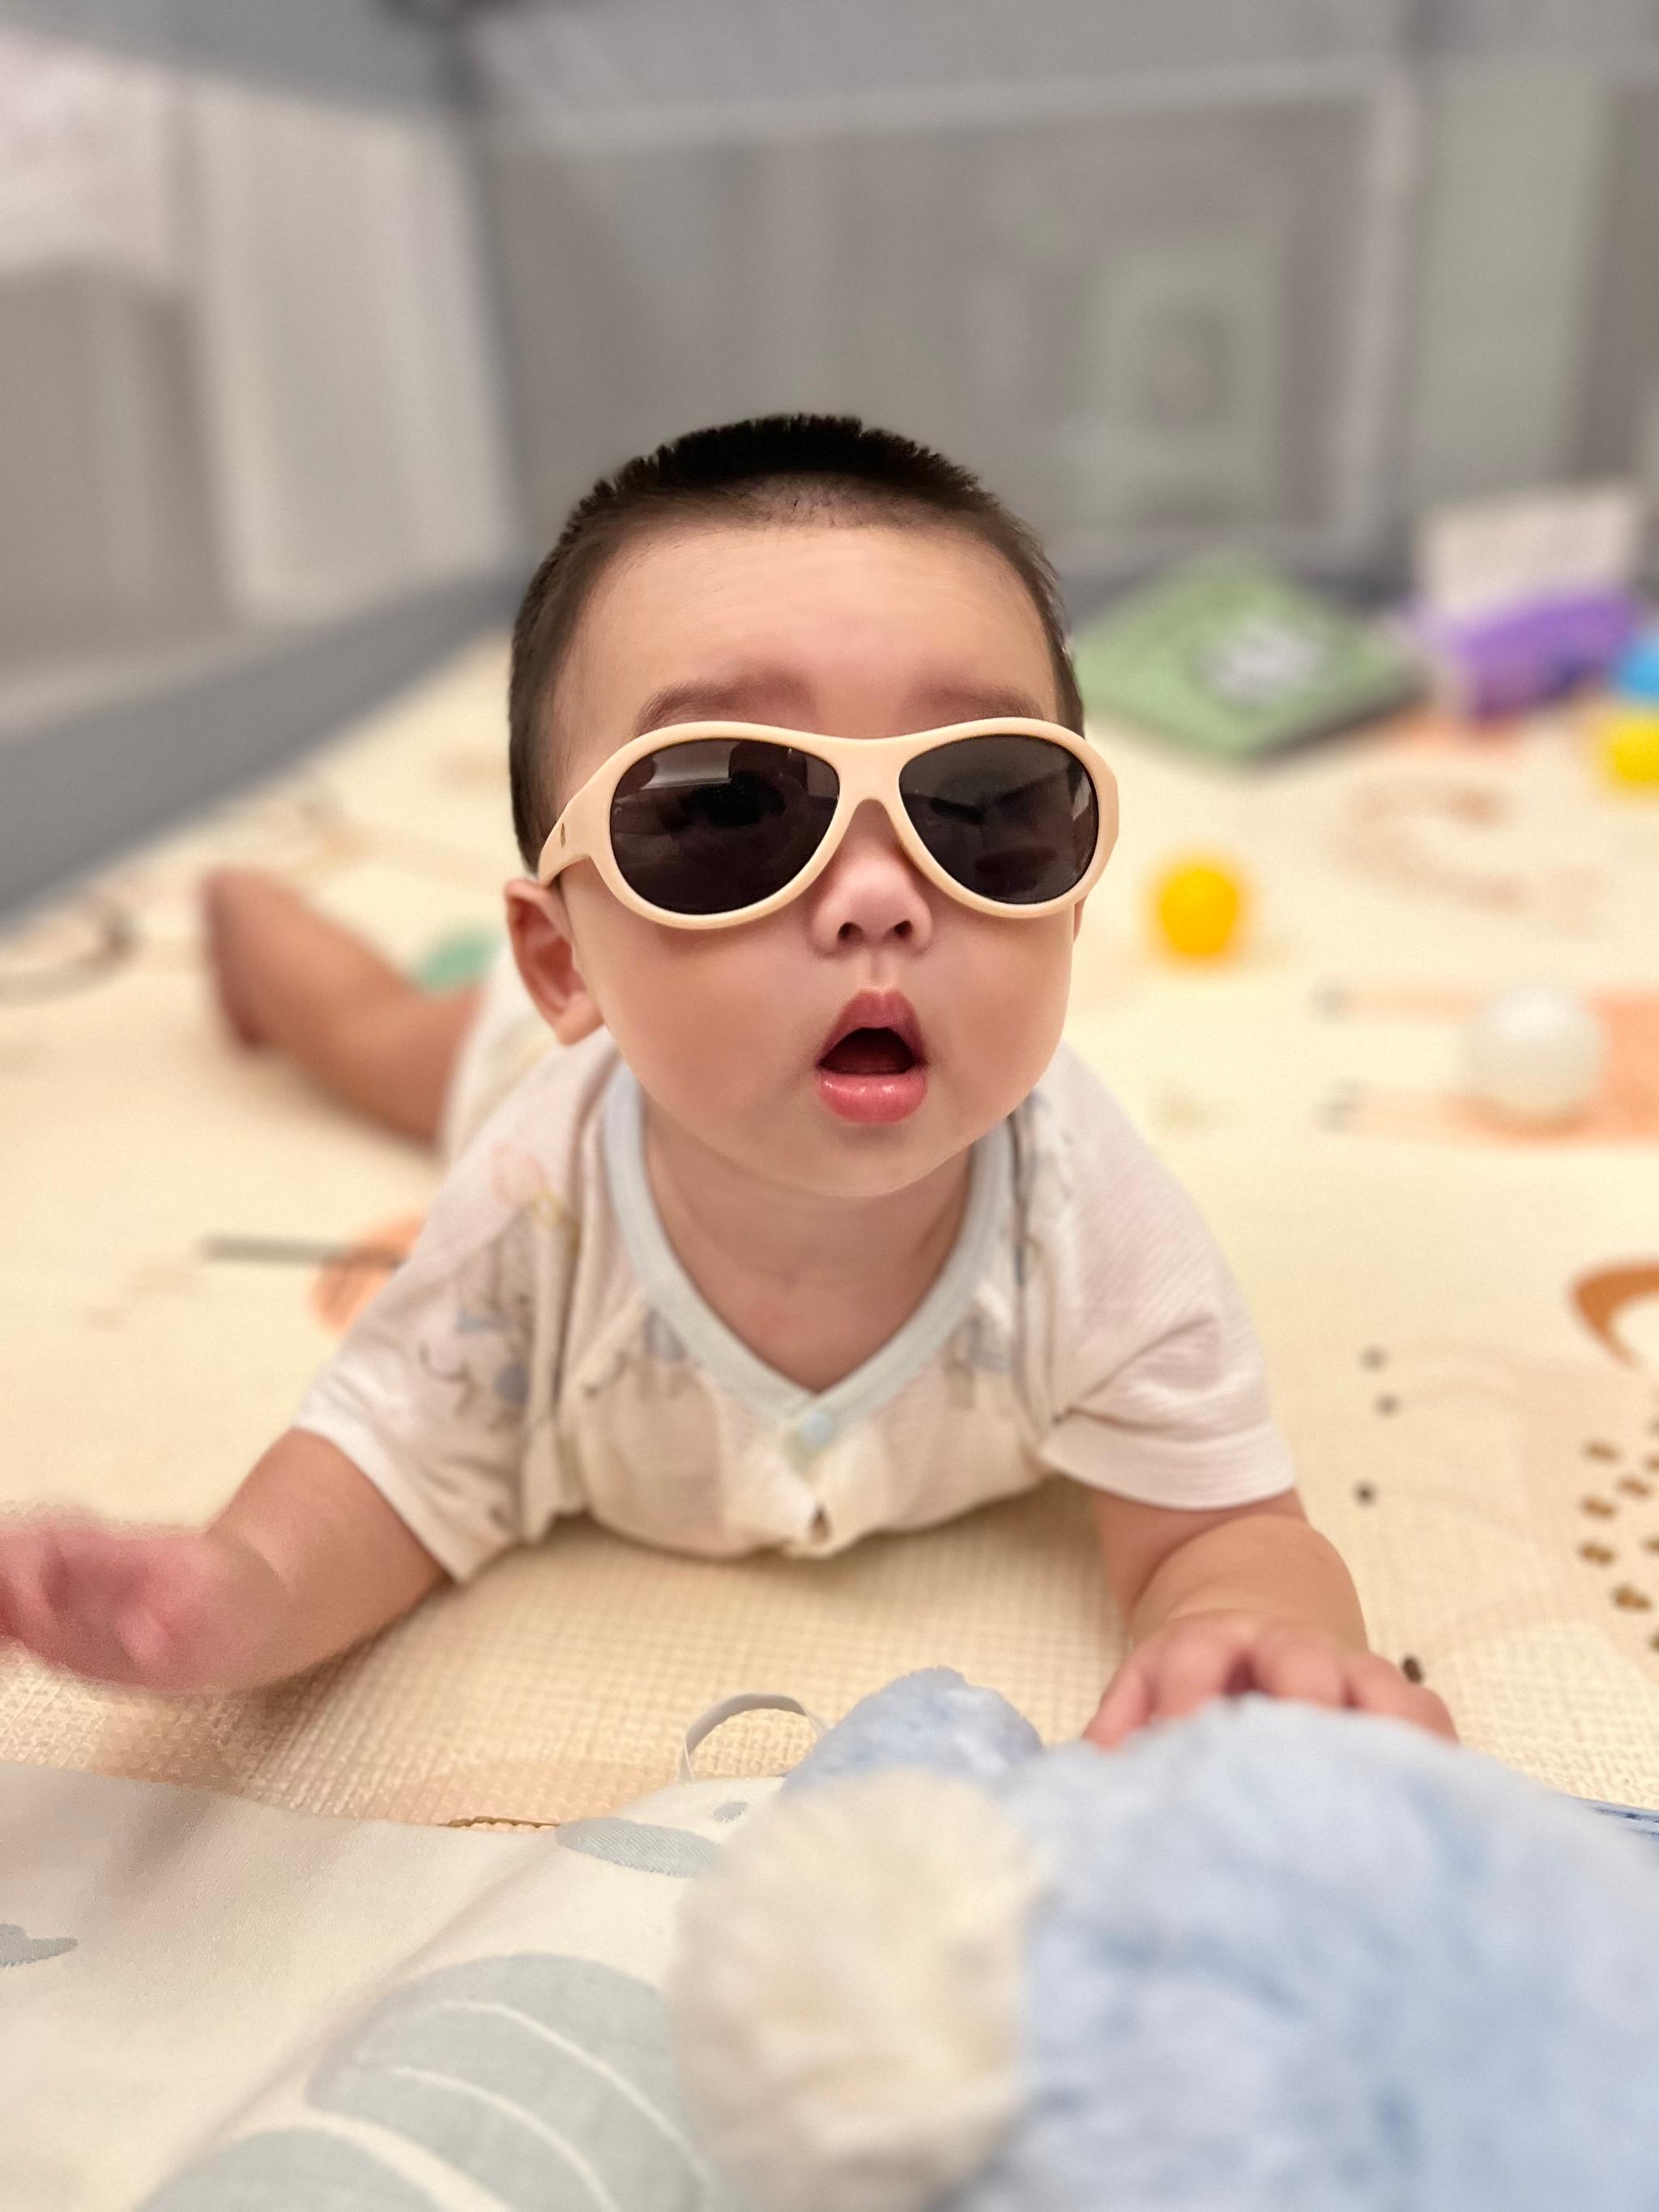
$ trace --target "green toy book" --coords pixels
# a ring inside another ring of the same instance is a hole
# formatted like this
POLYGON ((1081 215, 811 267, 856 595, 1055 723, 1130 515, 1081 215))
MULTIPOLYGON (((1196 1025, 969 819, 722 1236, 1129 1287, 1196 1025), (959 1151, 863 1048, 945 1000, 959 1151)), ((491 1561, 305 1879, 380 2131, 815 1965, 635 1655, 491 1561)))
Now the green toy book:
POLYGON ((1423 693, 1426 679, 1423 665, 1406 641, 1249 557, 1206 556, 1121 601, 1077 635, 1073 647, 1077 674, 1088 713, 1135 723, 1219 759, 1248 760, 1399 708, 1423 693))

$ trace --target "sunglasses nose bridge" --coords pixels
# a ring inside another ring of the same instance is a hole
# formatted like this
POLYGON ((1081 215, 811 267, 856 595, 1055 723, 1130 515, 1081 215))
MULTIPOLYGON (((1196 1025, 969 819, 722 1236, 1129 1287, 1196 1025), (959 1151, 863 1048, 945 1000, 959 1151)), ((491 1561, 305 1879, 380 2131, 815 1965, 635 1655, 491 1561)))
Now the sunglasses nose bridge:
POLYGON ((839 750, 834 766, 838 782, 839 811, 842 819, 835 842, 839 844, 866 810, 873 805, 884 817, 901 848, 908 851, 908 827, 899 783, 900 765, 885 745, 866 740, 853 747, 839 750))
POLYGON ((866 787, 850 793, 843 785, 841 810, 814 859, 807 880, 833 902, 848 881, 842 871, 848 864, 861 884, 860 902, 869 899, 872 881, 885 878, 887 897, 899 896, 908 909, 917 899, 929 906, 929 891, 953 888, 926 850, 905 814, 896 772, 860 780, 866 787), (873 874, 861 864, 872 842, 883 855, 873 874), (890 872, 896 861, 899 874, 890 872))

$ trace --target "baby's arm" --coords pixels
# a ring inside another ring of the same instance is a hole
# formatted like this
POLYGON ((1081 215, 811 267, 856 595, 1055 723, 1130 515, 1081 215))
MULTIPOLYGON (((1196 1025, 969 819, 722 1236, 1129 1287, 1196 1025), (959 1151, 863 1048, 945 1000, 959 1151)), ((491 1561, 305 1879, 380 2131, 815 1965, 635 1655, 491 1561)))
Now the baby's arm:
POLYGON ((1131 1648, 1087 1732, 1092 1740, 1109 1747, 1150 1721, 1179 1717, 1214 1697, 1250 1691, 1329 1706, 1370 1711, 1455 1735, 1446 1707, 1434 1692, 1409 1682, 1390 1662, 1369 1650, 1357 1592, 1336 1548, 1311 1527, 1294 1492, 1237 1508, 1198 1512, 1152 1505, 1103 1492, 1094 1500, 1108 1575, 1131 1648))
POLYGON ((223 1512, 204 1530, 115 1530, 81 1519, 46 1517, 0 1528, 0 1642, 13 1639, 52 1664, 102 1680, 167 1692, 241 1690, 291 1675, 354 1644, 407 1612, 443 1577, 443 1571, 356 1464, 320 1435, 290 1430, 261 1457, 223 1512))

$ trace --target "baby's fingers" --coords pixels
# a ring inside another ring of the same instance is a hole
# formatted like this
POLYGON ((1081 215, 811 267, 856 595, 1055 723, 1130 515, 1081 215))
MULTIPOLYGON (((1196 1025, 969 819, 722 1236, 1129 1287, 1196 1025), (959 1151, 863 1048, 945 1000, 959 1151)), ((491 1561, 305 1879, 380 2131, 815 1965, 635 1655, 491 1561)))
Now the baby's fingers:
POLYGON ((1113 1749, 1146 1723, 1151 1711, 1151 1690, 1146 1667, 1139 1657, 1132 1657, 1126 1661, 1108 1688, 1095 1717, 1085 1729, 1085 1738, 1103 1748, 1113 1749))
POLYGON ((1158 1647, 1152 1684, 1151 1719, 1164 1720, 1185 1717, 1212 1699, 1249 1686, 1242 1677, 1248 1667, 1248 1654, 1255 1632, 1250 1623, 1241 1621, 1236 1625, 1206 1624, 1179 1628, 1158 1647))
POLYGON ((107 1680, 166 1690, 194 1686, 190 1676, 204 1634, 223 1621, 225 1593, 216 1567, 218 1553, 199 1533, 158 1529, 122 1531, 80 1523, 63 1531, 63 1559, 78 1593, 82 1642, 69 1663, 107 1680))
POLYGON ((0 1577, 5 1632, 45 1662, 111 1680, 130 1678, 131 1656, 122 1632, 125 1619, 141 1608, 149 1566, 143 1542, 85 1522, 50 1520, 16 1528, 0 1541, 0 1577))
POLYGON ((65 1521, 51 1524, 49 1533, 55 1543, 58 1564, 58 1591, 60 1601, 71 1597, 81 1609, 104 1608, 118 1604, 143 1589, 152 1575, 152 1540, 146 1535, 119 1532, 90 1522, 65 1521))
POLYGON ((155 1537, 119 1532, 88 1522, 59 1523, 55 1529, 58 1560, 57 1589, 60 1626, 75 1637, 68 1663, 112 1679, 125 1679, 134 1662, 142 1667, 150 1656, 154 1599, 162 1578, 155 1537))
POLYGON ((0 1646, 9 1641, 20 1640, 18 1600, 15 1587, 20 1577, 19 1539, 23 1532, 14 1526, 0 1531, 0 1646))
POLYGON ((58 1657, 61 1641, 62 1576, 61 1562, 52 1523, 24 1524, 8 1531, 0 1543, 0 1631, 50 1663, 58 1657))
POLYGON ((1354 1709, 1407 1722, 1456 1741, 1458 1733, 1445 1703, 1432 1691, 1408 1681, 1392 1663, 1377 1654, 1370 1654, 1350 1662, 1348 1702, 1354 1709))
POLYGON ((1249 1632, 1206 1625, 1160 1634, 1126 1659, 1085 1735, 1103 1748, 1113 1748, 1150 1722, 1181 1717, 1231 1687, 1249 1632))
POLYGON ((1277 1698, 1340 1710, 1349 1702, 1349 1684, 1345 1656, 1337 1647, 1310 1638, 1288 1637, 1281 1639, 1266 1638, 1249 1655, 1253 1682, 1262 1692, 1277 1698))

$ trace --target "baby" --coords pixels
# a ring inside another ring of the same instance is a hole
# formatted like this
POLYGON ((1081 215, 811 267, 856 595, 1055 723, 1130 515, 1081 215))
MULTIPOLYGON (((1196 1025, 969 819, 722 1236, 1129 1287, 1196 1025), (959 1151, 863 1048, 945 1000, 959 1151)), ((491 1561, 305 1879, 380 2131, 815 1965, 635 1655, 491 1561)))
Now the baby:
POLYGON ((783 417, 698 432, 629 465, 582 500, 529 588, 514 630, 510 704, 513 812, 527 873, 507 890, 515 982, 556 1043, 522 1072, 509 994, 430 1006, 414 1025, 365 987, 361 1034, 319 1016, 313 1051, 344 1089, 415 1129, 482 1122, 449 1171, 418 1243, 218 1517, 203 1531, 123 1531, 52 1516, 0 1534, 0 1631, 51 1662, 100 1679, 173 1692, 247 1687, 304 1669, 404 1614, 428 1591, 582 1511, 640 1540, 713 1557, 768 1547, 819 1559, 877 1529, 921 1530, 1060 1473, 1085 1486, 1130 1649, 1089 1731, 1101 1743, 1242 1689, 1392 1715, 1449 1734, 1445 1707, 1369 1650, 1351 1578, 1302 1511, 1241 1298, 1197 1214, 1101 1085, 1060 1043, 1074 935, 1116 830, 1112 773, 1086 740, 1053 575, 1031 535, 969 476, 927 450, 843 418, 783 417))

